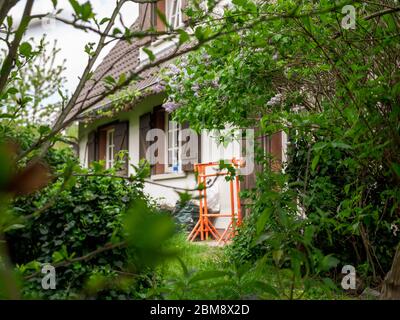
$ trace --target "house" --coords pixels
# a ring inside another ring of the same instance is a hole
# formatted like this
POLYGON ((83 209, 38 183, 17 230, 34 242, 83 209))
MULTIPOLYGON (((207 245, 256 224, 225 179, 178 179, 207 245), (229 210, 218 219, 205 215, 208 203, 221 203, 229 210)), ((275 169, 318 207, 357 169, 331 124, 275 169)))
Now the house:
MULTIPOLYGON (((174 188, 185 189, 192 189, 196 187, 194 171, 194 163, 216 161, 223 159, 239 158, 243 156, 243 145, 235 140, 225 147, 218 146, 213 132, 203 132, 199 135, 190 133, 190 123, 178 124, 171 121, 170 115, 163 106, 167 94, 160 86, 160 67, 153 67, 140 74, 140 78, 129 90, 140 93, 139 98, 125 99, 119 108, 109 100, 104 100, 94 106, 94 110, 105 110, 89 121, 79 121, 79 157, 83 166, 88 166, 91 161, 104 160, 107 168, 111 167, 115 160, 115 155, 121 150, 128 150, 129 160, 126 164, 123 174, 134 174, 134 169, 130 164, 138 165, 140 159, 145 158, 150 161, 157 159, 151 167, 151 174, 145 185, 145 192, 155 198, 162 204, 174 206, 179 197, 174 188), (148 134, 153 129, 157 134, 148 134)), ((176 41, 149 37, 131 42, 119 41, 97 68, 92 79, 88 81, 78 100, 78 104, 84 104, 105 91, 104 82, 99 80, 111 76, 117 80, 122 74, 131 72, 149 62, 148 55, 141 49, 145 46, 151 50, 157 58, 166 56, 176 48, 176 41)), ((161 0, 156 3, 139 3, 139 16, 133 27, 136 30, 145 30, 154 25, 158 31, 165 30, 165 26, 156 13, 156 8, 165 14, 171 26, 178 27, 185 24, 185 17, 181 10, 187 1, 181 0, 161 0)), ((285 134, 277 133, 272 137, 261 137, 261 143, 266 151, 271 152, 281 162, 285 160, 285 134)), ((209 194, 214 197, 218 211, 225 211, 229 205, 229 189, 225 181, 222 179, 214 184, 209 194)), ((242 184, 242 189, 254 186, 254 169, 246 174, 242 184)), ((166 61, 162 65, 167 66, 173 61, 166 61)))

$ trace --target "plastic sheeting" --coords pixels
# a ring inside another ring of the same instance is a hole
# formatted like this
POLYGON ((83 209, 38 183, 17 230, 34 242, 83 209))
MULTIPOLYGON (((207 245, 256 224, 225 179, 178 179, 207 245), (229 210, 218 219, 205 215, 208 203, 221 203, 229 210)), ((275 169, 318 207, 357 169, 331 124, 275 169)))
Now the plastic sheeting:
POLYGON ((199 206, 197 205, 192 201, 188 201, 184 206, 177 205, 173 213, 175 219, 178 224, 182 226, 185 230, 189 230, 193 229, 199 218, 199 206))

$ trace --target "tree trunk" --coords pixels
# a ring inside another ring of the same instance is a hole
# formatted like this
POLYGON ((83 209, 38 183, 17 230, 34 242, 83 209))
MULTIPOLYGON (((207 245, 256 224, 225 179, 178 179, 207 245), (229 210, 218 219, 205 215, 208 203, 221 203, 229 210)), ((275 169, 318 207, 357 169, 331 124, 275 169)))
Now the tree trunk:
POLYGON ((400 300, 400 244, 397 248, 395 256, 392 265, 391 269, 386 276, 383 285, 381 295, 381 300, 400 300))

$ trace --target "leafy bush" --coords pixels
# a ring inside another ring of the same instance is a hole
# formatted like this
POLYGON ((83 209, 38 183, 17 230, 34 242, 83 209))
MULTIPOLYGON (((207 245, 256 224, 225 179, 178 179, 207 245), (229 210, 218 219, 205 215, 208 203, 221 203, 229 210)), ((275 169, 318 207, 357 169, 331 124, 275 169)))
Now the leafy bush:
MULTIPOLYGON (((259 129, 259 134, 268 136, 280 131, 286 132, 289 138, 288 163, 281 175, 264 172, 258 176, 257 188, 251 196, 253 217, 245 224, 231 247, 230 256, 241 261, 260 258, 267 253, 270 264, 285 268, 290 267, 297 278, 303 278, 308 273, 313 276, 327 274, 328 266, 352 264, 366 284, 380 285, 384 276, 389 270, 398 243, 400 191, 399 122, 399 74, 397 64, 400 47, 396 38, 399 15, 377 12, 376 4, 353 3, 356 9, 365 13, 364 17, 357 18, 357 28, 349 30, 343 29, 340 23, 343 16, 336 10, 289 20, 264 21, 240 36, 235 33, 218 38, 184 60, 178 61, 184 70, 173 68, 167 75, 170 104, 174 103, 174 117, 180 121, 188 121, 197 129, 220 129, 228 125, 239 128, 253 126, 259 129)), ((295 12, 315 12, 328 9, 332 4, 326 1, 300 3, 284 0, 257 6, 258 13, 275 14, 291 9, 295 12)), ((233 7, 225 14, 231 22, 240 25, 245 23, 241 16, 252 2, 247 2, 233 7)))
POLYGON ((370 277, 375 281, 383 277, 390 268, 398 240, 392 228, 400 223, 400 217, 396 216, 396 208, 398 208, 398 190, 395 186, 395 182, 385 167, 382 163, 384 157, 379 148, 364 149, 368 146, 347 144, 339 140, 340 134, 329 137, 322 128, 313 132, 313 139, 308 135, 308 141, 315 140, 307 144, 307 133, 303 133, 301 138, 293 133, 289 154, 290 161, 287 167, 287 173, 294 189, 302 199, 303 208, 307 213, 307 219, 314 227, 314 240, 322 250, 332 252, 344 264, 354 265, 366 281, 370 277), (364 165, 368 166, 368 175, 365 171, 364 165))
MULTIPOLYGON (((14 210, 23 217, 23 228, 16 230, 9 231, 7 235, 10 246, 11 257, 16 264, 23 265, 23 270, 38 265, 30 261, 53 264, 68 259, 84 256, 115 239, 123 236, 123 217, 128 204, 135 199, 145 198, 142 192, 142 181, 138 180, 132 182, 122 179, 106 176, 114 173, 98 171, 100 176, 96 176, 96 171, 101 169, 97 168, 88 172, 79 169, 80 176, 62 177, 44 190, 28 197, 17 198, 14 204, 14 210)), ((69 297, 78 291, 82 286, 87 277, 96 273, 116 275, 126 265, 127 255, 126 248, 117 248, 98 255, 91 260, 74 263, 72 268, 57 268, 57 290, 45 292, 40 289, 40 281, 42 274, 32 278, 26 292, 33 291, 54 297, 69 297)))
MULTIPOLYGON (((6 230, 6 237, 12 262, 19 266, 21 277, 27 281, 22 281, 23 292, 26 297, 45 298, 72 298, 86 295, 101 298, 134 298, 140 288, 148 286, 148 281, 151 271, 149 265, 138 266, 132 263, 141 252, 138 247, 129 243, 129 235, 133 231, 127 229, 127 224, 133 216, 138 217, 142 214, 152 217, 152 211, 157 216, 151 220, 157 224, 159 218, 149 199, 143 193, 143 179, 147 174, 147 168, 144 164, 139 167, 136 174, 128 179, 117 176, 118 161, 114 169, 104 170, 102 163, 93 163, 91 169, 84 169, 79 166, 78 161, 69 148, 50 148, 44 158, 50 168, 53 181, 50 185, 40 191, 27 196, 16 197, 12 204, 13 220, 6 230), (56 290, 43 290, 40 285, 44 275, 40 271, 44 262, 56 266, 56 290), (141 212, 132 212, 134 207, 141 212), (144 205, 138 204, 139 199, 144 205)), ((38 132, 38 127, 27 127, 14 130, 4 127, 3 136, 24 150, 38 132)), ((161 242, 155 240, 152 249, 157 249, 161 242)), ((165 224, 158 224, 167 231, 165 224)), ((146 219, 142 219, 140 223, 148 223, 146 219)), ((147 232, 144 226, 139 227, 147 232)))

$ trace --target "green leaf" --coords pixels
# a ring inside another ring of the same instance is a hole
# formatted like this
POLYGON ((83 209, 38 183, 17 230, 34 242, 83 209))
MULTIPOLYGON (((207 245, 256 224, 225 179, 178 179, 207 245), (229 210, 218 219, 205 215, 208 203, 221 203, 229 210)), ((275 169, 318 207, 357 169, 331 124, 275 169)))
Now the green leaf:
POLYGON ((266 208, 257 220, 256 225, 256 234, 259 235, 263 232, 264 229, 267 222, 268 221, 271 214, 272 209, 269 207, 270 208, 266 208))
POLYGON ((272 237, 274 235, 270 232, 266 233, 264 233, 259 236, 255 238, 251 245, 253 247, 257 245, 262 243, 272 237))
POLYGON ((1 114, 0 115, 0 119, 15 119, 16 117, 16 115, 8 113, 3 113, 1 114))
POLYGON ((116 84, 116 80, 110 75, 109 75, 105 77, 103 81, 106 83, 110 85, 114 85, 116 84))
POLYGON ((228 275, 229 275, 229 273, 225 271, 213 270, 209 270, 205 271, 201 271, 197 273, 191 278, 189 282, 192 283, 203 280, 205 280, 222 277, 228 275))
POLYGON ((338 265, 340 261, 332 255, 331 254, 326 256, 325 256, 322 261, 321 266, 322 270, 326 270, 326 271, 332 268, 337 266, 338 265))
POLYGON ((312 161, 311 166, 311 170, 314 171, 315 171, 316 168, 319 162, 320 156, 319 154, 315 156, 312 161))
POLYGON ((117 27, 113 29, 112 34, 114 36, 119 35, 117 34, 122 34, 122 31, 118 28, 117 27))
POLYGON ((197 39, 198 39, 200 43, 201 42, 203 41, 205 37, 204 33, 204 29, 200 26, 197 27, 196 27, 195 31, 195 35, 197 39))
POLYGON ((180 257, 177 257, 178 260, 182 268, 184 276, 187 277, 189 276, 189 272, 187 267, 184 262, 180 257))
POLYGON ((64 260, 64 257, 62 253, 61 255, 61 253, 57 251, 52 254, 52 259, 54 263, 60 262, 60 261, 64 260))
POLYGON ((182 29, 179 29, 177 30, 179 34, 179 44, 183 44, 183 43, 188 41, 190 39, 189 35, 186 31, 182 29))
POLYGON ((80 14, 80 3, 79 5, 78 1, 74 0, 69 0, 70 3, 76 15, 79 16, 80 14))
POLYGON ((94 54, 93 48, 95 44, 96 43, 90 42, 92 43, 87 43, 84 48, 84 50, 88 55, 93 56, 94 54))
POLYGON ((319 151, 323 149, 327 146, 327 143, 325 142, 318 142, 314 144, 312 149, 314 150, 312 151, 319 151))
POLYGON ((122 85, 126 80, 126 75, 127 74, 123 73, 119 76, 117 83, 118 85, 122 85))
POLYGON ((21 229, 25 227, 25 225, 21 224, 14 224, 10 226, 9 226, 3 230, 6 232, 8 231, 21 229))
POLYGON ((276 265, 280 265, 279 264, 282 258, 284 252, 282 251, 284 250, 278 249, 280 250, 275 250, 272 252, 272 256, 274 261, 276 265))
POLYGON ((157 15, 163 23, 164 25, 168 27, 169 25, 166 17, 164 13, 159 10, 160 9, 156 8, 156 13, 157 15))
POLYGON ((332 280, 332 279, 326 277, 322 279, 324 284, 325 284, 325 286, 332 290, 336 291, 338 289, 336 285, 332 280))
POLYGON ((11 15, 7 16, 7 24, 8 28, 11 28, 13 23, 13 19, 11 15))
POLYGON ((311 24, 311 20, 309 16, 305 16, 301 18, 302 21, 306 30, 309 32, 311 32, 312 28, 311 24))
POLYGON ((26 57, 29 57, 32 53, 32 47, 28 42, 24 42, 20 44, 19 50, 20 54, 26 57))
POLYGON ((391 166, 393 170, 397 175, 398 176, 400 177, 400 164, 396 163, 392 163, 391 166))
POLYGON ((307 226, 305 229, 304 234, 304 238, 303 236, 304 242, 305 244, 310 245, 314 235, 314 226, 307 226))
POLYGON ((153 52, 147 48, 144 47, 143 50, 148 56, 150 61, 154 61, 156 57, 155 56, 153 52))
POLYGON ((41 136, 45 135, 46 134, 50 133, 51 129, 48 125, 41 125, 40 127, 39 125, 38 131, 41 136))
POLYGON ((24 265, 25 269, 38 270, 40 270, 41 264, 40 262, 33 260, 35 261, 30 261, 30 262, 24 265))
POLYGON ((111 18, 104 17, 106 18, 102 18, 101 22, 100 20, 100 25, 101 25, 111 20, 109 19, 111 18))
POLYGON ((280 296, 277 290, 273 287, 271 285, 259 280, 256 280, 250 283, 250 284, 257 288, 261 289, 264 292, 262 293, 267 293, 279 298, 280 296))
POLYGON ((239 7, 244 7, 247 3, 249 1, 245 0, 232 0, 232 3, 239 7))
POLYGON ((15 94, 19 92, 18 89, 17 89, 14 87, 10 87, 7 91, 8 94, 15 94))
POLYGON ((94 15, 90 1, 88 1, 83 4, 82 5, 77 2, 79 1, 73 0, 69 0, 70 3, 77 17, 85 21, 87 21, 91 18, 95 16, 94 15))
POLYGON ((94 17, 94 13, 93 12, 91 3, 88 1, 82 5, 81 6, 81 16, 82 20, 87 21, 91 18, 94 17))

